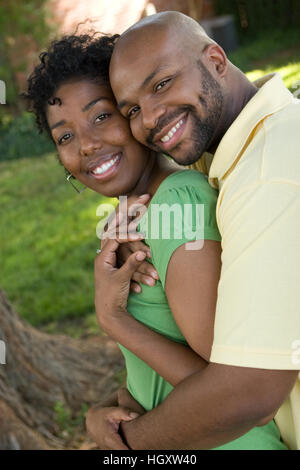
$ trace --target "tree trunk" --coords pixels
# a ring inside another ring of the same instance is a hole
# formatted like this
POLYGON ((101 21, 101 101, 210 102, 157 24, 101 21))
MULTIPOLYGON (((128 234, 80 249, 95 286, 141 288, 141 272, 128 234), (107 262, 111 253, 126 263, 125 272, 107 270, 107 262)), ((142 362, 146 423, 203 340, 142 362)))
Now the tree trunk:
POLYGON ((55 405, 60 402, 77 414, 82 408, 83 404, 90 405, 103 399, 119 386, 116 374, 124 367, 122 357, 115 343, 107 337, 101 336, 92 342, 74 339, 64 336, 56 336, 43 333, 25 323, 15 312, 0 288, 0 340, 5 343, 6 351, 6 363, 2 365, 0 357, 0 449, 38 449, 63 448, 63 442, 58 437, 58 426, 55 420, 55 405))

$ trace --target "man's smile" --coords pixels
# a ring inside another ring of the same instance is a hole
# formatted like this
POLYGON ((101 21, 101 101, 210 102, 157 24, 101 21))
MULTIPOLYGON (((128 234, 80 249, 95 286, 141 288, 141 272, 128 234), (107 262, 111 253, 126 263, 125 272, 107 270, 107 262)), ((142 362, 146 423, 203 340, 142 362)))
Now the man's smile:
POLYGON ((172 122, 167 125, 163 127, 162 131, 155 135, 154 139, 152 139, 153 144, 162 148, 167 151, 177 145, 180 139, 181 138, 186 127, 187 118, 187 114, 186 112, 178 116, 172 122))

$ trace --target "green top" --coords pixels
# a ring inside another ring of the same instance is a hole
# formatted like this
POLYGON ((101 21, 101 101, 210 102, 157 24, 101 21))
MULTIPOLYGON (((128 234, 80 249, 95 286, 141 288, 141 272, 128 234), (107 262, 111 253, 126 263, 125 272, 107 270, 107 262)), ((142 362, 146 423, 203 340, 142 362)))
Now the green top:
MULTIPOLYGON (((168 264, 173 253, 178 247, 187 242, 198 240, 211 240, 220 241, 220 236, 217 226, 215 213, 216 213, 217 192, 209 186, 206 176, 197 171, 189 170, 182 170, 172 174, 163 181, 154 195, 148 207, 147 212, 140 221, 139 230, 146 235, 145 242, 151 249, 152 259, 147 261, 152 262, 160 277, 155 286, 151 287, 143 285, 141 294, 130 293, 128 300, 127 309, 133 317, 155 331, 175 341, 188 344, 175 322, 168 304, 164 289, 168 264)), ((125 358, 127 373, 127 385, 128 389, 135 399, 148 411, 160 404, 174 388, 143 361, 127 349, 120 345, 121 350, 125 358)), ((245 435, 218 449, 284 449, 274 422, 265 426, 255 428, 245 435)))

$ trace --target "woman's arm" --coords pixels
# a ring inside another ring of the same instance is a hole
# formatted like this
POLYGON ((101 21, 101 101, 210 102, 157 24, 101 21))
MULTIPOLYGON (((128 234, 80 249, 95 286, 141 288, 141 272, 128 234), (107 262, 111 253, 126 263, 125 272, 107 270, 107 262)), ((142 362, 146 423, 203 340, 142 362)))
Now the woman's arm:
MULTIPOLYGON (((128 295, 129 287, 123 288, 121 283, 129 285, 128 272, 125 266, 119 270, 115 269, 114 273, 120 272, 127 273, 127 279, 119 275, 119 284, 113 288, 112 281, 105 287, 107 265, 106 254, 115 264, 115 255, 108 250, 101 253, 95 266, 95 273, 96 293, 95 300, 96 310, 99 322, 104 331, 143 360, 174 387, 186 377, 206 367, 209 356, 213 334, 213 326, 216 295, 220 266, 220 244, 216 242, 207 242, 201 250, 193 251, 186 250, 185 244, 174 251, 169 264, 166 281, 166 290, 169 302, 179 302, 179 308, 175 307, 175 319, 190 344, 195 345, 198 334, 199 345, 204 344, 201 348, 206 360, 199 356, 199 352, 194 352, 191 348, 168 339, 150 329, 133 318, 124 307, 127 303, 120 299, 124 294, 128 295), (205 271, 204 277, 207 281, 202 286, 198 285, 199 272, 195 276, 195 263, 198 270, 205 271), (117 300, 116 289, 121 294, 117 300), (176 284, 175 289, 172 284, 175 279, 176 284)), ((115 250, 118 244, 115 242, 115 250)), ((136 269, 132 264, 132 270, 136 269)))

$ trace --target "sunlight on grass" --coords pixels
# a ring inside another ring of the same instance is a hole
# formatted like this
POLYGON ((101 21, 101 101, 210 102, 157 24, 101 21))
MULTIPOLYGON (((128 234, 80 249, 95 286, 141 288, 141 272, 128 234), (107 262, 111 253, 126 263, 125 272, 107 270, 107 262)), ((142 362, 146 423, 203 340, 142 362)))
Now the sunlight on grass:
POLYGON ((272 66, 267 67, 263 69, 254 70, 246 74, 250 81, 254 81, 269 73, 277 72, 280 73, 287 87, 288 88, 293 91, 294 87, 299 81, 298 86, 300 85, 300 62, 298 63, 294 63, 274 69, 272 66))

